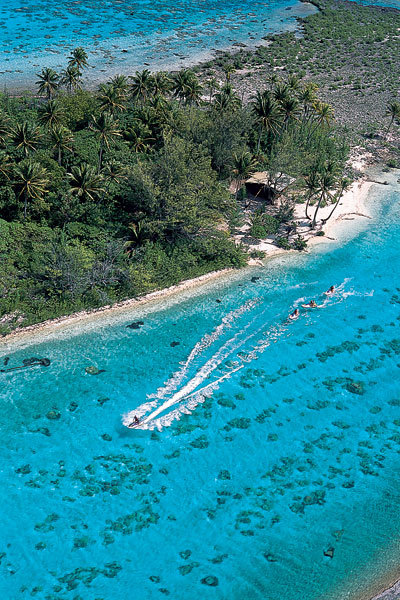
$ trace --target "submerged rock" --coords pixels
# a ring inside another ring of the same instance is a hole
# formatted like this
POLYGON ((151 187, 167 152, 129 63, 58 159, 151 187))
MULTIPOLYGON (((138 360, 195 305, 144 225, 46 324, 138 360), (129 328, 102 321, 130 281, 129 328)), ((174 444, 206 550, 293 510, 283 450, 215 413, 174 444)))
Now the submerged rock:
POLYGON ((59 420, 61 417, 61 413, 57 409, 53 409, 46 414, 46 418, 50 420, 59 420))
POLYGON ((324 556, 329 557, 331 560, 334 556, 334 551, 335 551, 334 547, 330 546, 324 552, 324 556))
POLYGON ((100 406, 102 406, 111 399, 107 397, 104 398, 99 398, 97 401, 100 406))
POLYGON ((277 562, 277 560, 275 556, 273 554, 269 553, 264 553, 263 555, 265 559, 269 562, 277 562))
POLYGON ((138 321, 131 323, 126 326, 127 328, 136 330, 140 328, 140 327, 144 325, 144 322, 142 321, 138 321))
POLYGON ((206 576, 205 578, 201 579, 201 584, 209 586, 214 587, 218 586, 219 582, 218 583, 218 578, 214 576, 206 576))
POLYGON ((19 468, 15 469, 15 472, 19 474, 24 474, 22 475, 28 474, 31 472, 31 468, 29 464, 26 464, 19 468))
POLYGON ((365 387, 363 382, 359 381, 351 381, 345 385, 345 389, 351 393, 359 395, 363 395, 365 392, 365 387))

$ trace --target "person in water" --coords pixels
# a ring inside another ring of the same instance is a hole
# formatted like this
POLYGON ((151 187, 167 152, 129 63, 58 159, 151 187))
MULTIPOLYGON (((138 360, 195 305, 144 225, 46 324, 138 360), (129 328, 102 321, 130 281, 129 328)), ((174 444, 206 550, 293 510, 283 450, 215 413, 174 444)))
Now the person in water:
POLYGON ((312 300, 307 304, 306 304, 301 305, 305 308, 316 308, 318 307, 317 303, 313 300, 312 300))
POLYGON ((299 317, 300 313, 299 314, 299 309, 296 308, 289 316, 289 318, 293 320, 293 319, 297 319, 299 317))
POLYGON ((138 417, 135 414, 134 419, 128 426, 130 428, 132 428, 138 425, 139 425, 140 421, 138 417))
POLYGON ((335 287, 332 285, 325 293, 325 295, 330 295, 334 293, 335 291, 335 287))

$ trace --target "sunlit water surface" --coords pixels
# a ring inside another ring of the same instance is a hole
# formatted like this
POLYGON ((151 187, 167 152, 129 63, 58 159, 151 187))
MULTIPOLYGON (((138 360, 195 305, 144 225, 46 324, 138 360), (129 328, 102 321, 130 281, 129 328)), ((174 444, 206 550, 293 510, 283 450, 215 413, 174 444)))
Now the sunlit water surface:
MULTIPOLYGON (((215 56, 215 51, 243 45, 252 47, 262 42, 266 35, 285 30, 293 31, 298 29, 298 17, 304 17, 318 10, 312 5, 294 0, 221 0, 215 2, 208 0, 74 0, 61 2, 57 0, 8 0, 0 3, 0 87, 23 88, 33 84, 39 71, 44 67, 52 67, 59 71, 66 67, 67 57, 74 47, 83 46, 88 51, 90 67, 85 73, 86 83, 97 83, 116 73, 132 74, 135 69, 175 69, 215 56)), ((371 4, 400 8, 400 0, 359 0, 361 4, 371 4)))
POLYGON ((391 568, 399 533, 400 401, 400 286, 398 281, 400 232, 397 173, 390 188, 376 187, 369 200, 374 219, 354 238, 327 250, 324 244, 314 253, 274 259, 263 269, 248 270, 223 283, 174 301, 164 300, 164 308, 153 312, 145 308, 99 323, 89 331, 1 352, 9 357, 8 369, 31 357, 48 357, 52 364, 1 374, 0 596, 9 599, 100 599, 197 598, 292 600, 327 600, 352 597, 391 568), (159 431, 131 431, 121 426, 121 415, 145 402, 147 394, 160 403, 193 381, 200 389, 225 374, 229 376, 194 411, 159 431), (300 319, 285 325, 287 313, 313 297, 324 307, 314 311, 302 311, 300 319), (331 300, 320 294, 333 283, 340 288, 331 300), (96 376, 84 370, 92 365, 101 371, 96 376), (135 321, 144 321, 137 330, 126 326, 135 321))

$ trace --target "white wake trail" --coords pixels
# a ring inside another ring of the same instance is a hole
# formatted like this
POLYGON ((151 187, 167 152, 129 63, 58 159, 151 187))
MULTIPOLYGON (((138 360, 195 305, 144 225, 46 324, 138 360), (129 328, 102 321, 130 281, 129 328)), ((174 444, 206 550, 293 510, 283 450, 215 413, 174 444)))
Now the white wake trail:
MULTIPOLYGON (((207 334, 196 344, 182 368, 173 375, 157 393, 147 397, 155 400, 143 404, 136 409, 123 416, 123 423, 128 426, 135 417, 141 418, 146 415, 137 426, 138 429, 161 429, 180 419, 182 415, 189 414, 218 388, 221 382, 230 377, 245 366, 245 364, 258 358, 262 352, 273 343, 277 342, 289 329, 291 322, 287 320, 272 326, 265 332, 265 323, 249 334, 245 335, 247 329, 254 324, 255 320, 262 318, 268 307, 258 314, 239 331, 223 344, 220 348, 197 372, 187 383, 177 391, 178 387, 187 375, 190 367, 195 359, 199 355, 221 336, 226 327, 230 327, 235 320, 242 314, 253 307, 259 300, 249 301, 238 309, 228 314, 211 334, 207 334), (235 352, 238 360, 233 368, 205 386, 200 387, 220 365, 235 352), (248 341, 253 339, 264 331, 264 334, 248 352, 238 352, 248 341), (176 405, 180 405, 164 415, 161 414, 176 405), (165 402, 159 403, 171 394, 165 402)), ((349 295, 359 294, 353 290, 345 292, 346 286, 350 279, 345 279, 336 289, 332 296, 326 296, 320 306, 322 308, 341 302, 349 295)), ((298 298, 294 303, 291 310, 304 302, 306 298, 298 298)))
POLYGON ((212 332, 204 335, 202 339, 194 346, 187 359, 182 366, 162 387, 158 388, 155 393, 148 396, 149 399, 154 398, 158 400, 162 400, 178 388, 186 376, 194 360, 215 342, 224 332, 228 328, 230 328, 235 321, 246 312, 250 310, 259 303, 260 299, 256 298, 247 301, 240 307, 227 314, 222 320, 220 324, 216 326, 212 332))

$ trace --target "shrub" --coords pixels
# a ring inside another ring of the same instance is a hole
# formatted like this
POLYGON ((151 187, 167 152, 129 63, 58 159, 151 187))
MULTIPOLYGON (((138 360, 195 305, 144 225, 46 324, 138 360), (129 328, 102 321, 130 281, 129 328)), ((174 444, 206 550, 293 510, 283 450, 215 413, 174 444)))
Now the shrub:
POLYGON ((300 251, 303 251, 307 246, 307 242, 303 237, 299 235, 293 242, 293 249, 300 251))
POLYGON ((280 248, 287 250, 291 249, 290 243, 289 242, 285 237, 282 236, 277 238, 275 244, 276 242, 277 247, 280 248))

